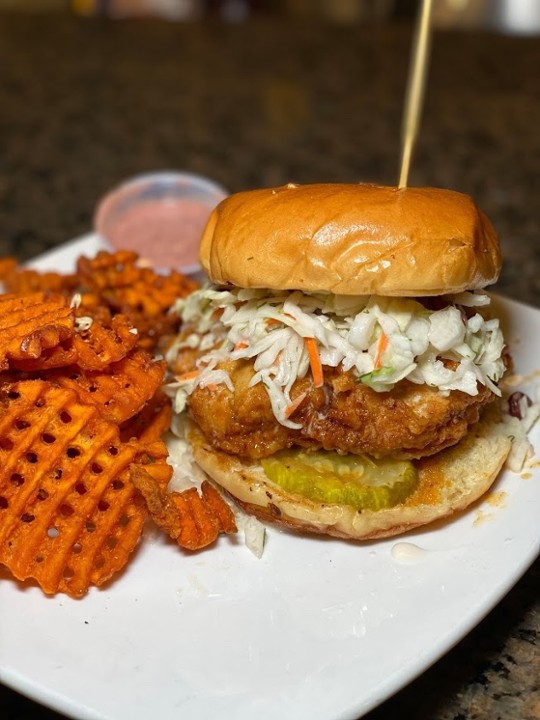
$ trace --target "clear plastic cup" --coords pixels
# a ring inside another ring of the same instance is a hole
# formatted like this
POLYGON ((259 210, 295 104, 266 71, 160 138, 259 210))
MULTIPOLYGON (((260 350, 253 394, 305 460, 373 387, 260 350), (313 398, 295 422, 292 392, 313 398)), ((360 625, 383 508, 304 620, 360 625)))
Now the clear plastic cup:
POLYGON ((94 217, 94 229, 114 250, 123 249, 136 251, 142 258, 158 269, 173 268, 190 275, 201 271, 198 259, 200 239, 211 211, 228 193, 221 185, 207 178, 186 172, 167 171, 149 173, 137 176, 122 183, 105 195, 98 204, 94 217))

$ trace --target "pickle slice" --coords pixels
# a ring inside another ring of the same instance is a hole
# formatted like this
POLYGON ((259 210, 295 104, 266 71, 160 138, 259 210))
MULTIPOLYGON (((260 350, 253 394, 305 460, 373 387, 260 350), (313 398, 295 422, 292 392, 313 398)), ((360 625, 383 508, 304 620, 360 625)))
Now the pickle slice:
POLYGON ((418 474, 413 462, 387 459, 375 459, 362 455, 341 455, 336 452, 328 451, 307 452, 300 450, 290 450, 279 452, 260 461, 266 476, 286 491, 300 494, 312 500, 327 504, 341 504, 351 506, 356 509, 365 509, 376 510, 393 506, 404 500, 413 492, 418 482, 418 474))

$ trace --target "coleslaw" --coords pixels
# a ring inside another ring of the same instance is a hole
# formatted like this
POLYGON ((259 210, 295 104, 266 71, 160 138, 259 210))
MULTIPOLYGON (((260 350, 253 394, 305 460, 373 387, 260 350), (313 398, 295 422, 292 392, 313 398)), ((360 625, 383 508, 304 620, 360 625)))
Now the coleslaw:
POLYGON ((175 307, 185 329, 169 349, 166 357, 171 365, 181 349, 192 348, 199 352, 195 370, 177 377, 169 385, 169 391, 174 397, 174 410, 180 414, 194 388, 222 384, 233 391, 232 379, 223 364, 232 360, 251 360, 255 371, 249 385, 264 384, 275 416, 284 427, 301 428, 290 416, 302 401, 290 396, 294 383, 311 372, 315 386, 322 386, 325 366, 354 373, 358 380, 378 392, 388 391, 403 379, 437 388, 443 395, 458 390, 474 396, 480 383, 500 397, 501 392, 497 384, 505 372, 503 353, 505 344, 498 320, 486 318, 478 309, 489 307, 490 299, 486 293, 467 292, 445 297, 442 309, 431 309, 418 300, 409 298, 370 296, 347 296, 219 287, 209 285, 178 301, 175 307))

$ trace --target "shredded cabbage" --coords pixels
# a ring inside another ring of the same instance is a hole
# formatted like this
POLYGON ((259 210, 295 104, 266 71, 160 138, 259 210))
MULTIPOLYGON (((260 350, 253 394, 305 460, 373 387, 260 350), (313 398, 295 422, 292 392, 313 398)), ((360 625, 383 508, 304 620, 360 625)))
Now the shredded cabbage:
MULTIPOLYGON (((526 466, 528 461, 534 459, 535 449, 527 435, 540 418, 540 386, 538 386, 535 393, 535 397, 531 398, 528 394, 517 392, 521 397, 517 414, 512 414, 509 406, 504 417, 508 435, 512 438, 511 450, 505 465, 513 472, 521 472, 526 466)), ((503 391, 509 397, 505 397, 507 404, 513 392, 512 388, 509 388, 506 382, 503 391)))
POLYGON ((176 412, 183 411, 190 393, 198 386, 221 383, 232 390, 231 377, 219 365, 227 360, 251 359, 255 365, 251 385, 262 383, 267 391, 277 420, 289 428, 300 428, 299 424, 290 419, 287 412, 292 403, 291 391, 296 379, 305 377, 310 369, 310 358, 305 338, 314 338, 322 367, 337 367, 353 372, 359 380, 379 392, 391 390, 401 379, 437 388, 445 395, 456 389, 474 396, 478 393, 478 383, 486 386, 497 395, 501 394, 497 384, 506 370, 502 355, 505 344, 498 320, 485 318, 475 309, 488 306, 491 298, 485 294, 468 292, 445 298, 446 306, 438 310, 430 310, 414 299, 371 296, 341 296, 255 289, 224 289, 210 285, 177 302, 176 309, 188 331, 180 335, 168 351, 167 359, 171 365, 179 351, 185 348, 197 348, 202 352, 197 361, 198 372, 169 384, 176 412))

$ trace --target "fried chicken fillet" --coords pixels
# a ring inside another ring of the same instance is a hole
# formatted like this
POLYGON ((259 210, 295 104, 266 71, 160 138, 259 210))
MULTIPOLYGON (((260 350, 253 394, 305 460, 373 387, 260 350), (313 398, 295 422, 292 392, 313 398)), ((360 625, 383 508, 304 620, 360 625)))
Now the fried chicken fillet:
POLYGON ((232 393, 224 384, 196 388, 190 398, 189 404, 191 416, 214 448, 233 454, 254 459, 266 457, 280 450, 298 446, 354 453, 366 453, 375 457, 418 458, 431 455, 459 442, 466 434, 469 427, 479 419, 481 409, 496 398, 485 386, 479 386, 477 396, 472 396, 456 390, 446 396, 429 387, 404 380, 389 392, 380 393, 359 382, 352 374, 333 369, 326 372, 324 387, 315 388, 310 377, 297 380, 291 394, 293 398, 305 393, 305 398, 291 418, 302 424, 301 429, 291 429, 279 423, 273 412, 269 397, 263 385, 248 386, 254 372, 251 363, 244 361, 229 361, 221 367, 229 373, 235 389, 232 393))

